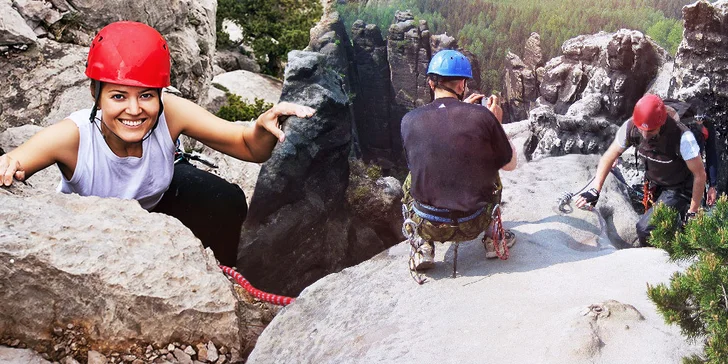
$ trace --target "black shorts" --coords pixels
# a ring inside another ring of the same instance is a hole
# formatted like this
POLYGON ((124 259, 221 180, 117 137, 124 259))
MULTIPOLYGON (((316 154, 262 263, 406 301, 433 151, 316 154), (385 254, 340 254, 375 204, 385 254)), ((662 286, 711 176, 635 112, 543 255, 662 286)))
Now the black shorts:
POLYGON ((210 247, 221 264, 232 267, 236 266, 237 254, 242 224, 247 214, 247 205, 244 193, 240 187, 227 181, 216 175, 199 169, 190 164, 183 161, 175 164, 173 179, 167 191, 152 212, 162 213, 175 217, 193 232, 195 236, 199 238, 205 247, 210 247))

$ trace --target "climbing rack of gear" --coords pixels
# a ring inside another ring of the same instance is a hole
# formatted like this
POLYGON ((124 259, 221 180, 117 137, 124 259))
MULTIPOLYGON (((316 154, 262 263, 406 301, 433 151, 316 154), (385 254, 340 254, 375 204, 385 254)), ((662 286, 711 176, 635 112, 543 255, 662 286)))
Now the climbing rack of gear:
POLYGON ((296 299, 289 297, 276 295, 265 292, 255 288, 240 273, 229 267, 221 265, 219 266, 224 273, 234 279, 238 284, 255 297, 263 301, 281 306, 286 306, 294 302, 296 299))

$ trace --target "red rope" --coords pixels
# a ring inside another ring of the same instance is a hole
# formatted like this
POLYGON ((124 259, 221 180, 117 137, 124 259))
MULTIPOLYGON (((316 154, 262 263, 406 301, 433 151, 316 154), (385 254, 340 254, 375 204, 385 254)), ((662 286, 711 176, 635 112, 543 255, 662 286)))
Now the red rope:
POLYGON ((223 272, 234 279, 238 284, 255 297, 263 301, 282 306, 286 306, 294 302, 296 299, 289 297, 276 295, 265 292, 255 288, 240 273, 229 267, 221 265, 219 266, 223 271, 223 272))
POLYGON ((499 205, 496 209, 498 214, 494 214, 495 224, 492 235, 493 242, 495 251, 498 257, 502 260, 507 260, 509 257, 509 249, 507 245, 506 236, 505 230, 503 228, 500 208, 499 205))

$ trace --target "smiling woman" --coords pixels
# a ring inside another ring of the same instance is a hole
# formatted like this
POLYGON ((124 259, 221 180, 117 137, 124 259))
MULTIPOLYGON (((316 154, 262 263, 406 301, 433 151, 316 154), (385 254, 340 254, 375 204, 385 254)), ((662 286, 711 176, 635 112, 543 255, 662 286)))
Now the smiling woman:
POLYGON ((105 26, 94 38, 89 51, 86 74, 92 80, 90 90, 94 101, 93 108, 75 112, 65 119, 41 131, 16 149, 0 157, 0 185, 10 186, 14 180, 25 180, 41 169, 57 164, 62 176, 58 191, 86 196, 112 197, 137 200, 144 209, 174 216, 189 228, 205 245, 210 247, 223 265, 235 266, 240 229, 247 211, 245 196, 240 188, 214 175, 197 169, 187 163, 174 163, 175 141, 183 133, 217 150, 242 160, 262 163, 269 158, 276 143, 286 138, 278 123, 278 116, 310 117, 315 111, 308 107, 282 102, 261 114, 250 128, 218 118, 192 102, 163 92, 163 88, 170 86, 170 53, 166 41, 156 30, 142 23, 123 21, 105 26))

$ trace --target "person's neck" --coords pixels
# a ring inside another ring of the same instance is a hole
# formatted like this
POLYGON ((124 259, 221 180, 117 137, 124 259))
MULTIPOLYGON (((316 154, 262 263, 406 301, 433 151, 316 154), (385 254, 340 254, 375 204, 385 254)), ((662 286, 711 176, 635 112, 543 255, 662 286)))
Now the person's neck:
POLYGON ((451 98, 460 99, 457 97, 459 96, 454 93, 438 88, 437 87, 434 91, 434 99, 447 98, 451 98))

